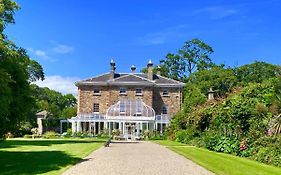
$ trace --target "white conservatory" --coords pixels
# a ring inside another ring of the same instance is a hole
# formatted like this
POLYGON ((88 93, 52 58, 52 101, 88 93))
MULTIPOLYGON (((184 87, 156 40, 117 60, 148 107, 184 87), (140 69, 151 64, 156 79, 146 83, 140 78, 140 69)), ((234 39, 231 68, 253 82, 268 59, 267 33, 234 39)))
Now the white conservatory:
POLYGON ((90 113, 78 114, 77 116, 67 120, 61 120, 61 134, 62 132, 62 124, 66 122, 71 123, 72 133, 81 132, 86 132, 91 133, 95 135, 100 134, 104 131, 108 132, 109 135, 111 135, 113 129, 119 129, 121 137, 128 138, 136 138, 141 136, 145 130, 154 131, 158 131, 162 133, 169 123, 171 118, 168 114, 155 115, 155 112, 153 108, 147 105, 140 99, 134 99, 132 100, 128 99, 124 99, 119 101, 115 104, 109 107, 105 116, 98 113, 90 113))

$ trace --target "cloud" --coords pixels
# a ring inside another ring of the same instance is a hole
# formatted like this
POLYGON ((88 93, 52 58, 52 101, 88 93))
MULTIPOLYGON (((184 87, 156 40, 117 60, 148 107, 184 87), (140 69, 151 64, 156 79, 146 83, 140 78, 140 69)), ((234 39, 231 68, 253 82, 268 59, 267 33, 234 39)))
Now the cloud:
POLYGON ((52 59, 48 56, 47 52, 39 49, 28 48, 27 50, 29 51, 37 57, 44 60, 50 60, 52 59))
POLYGON ((139 37, 135 40, 135 44, 140 45, 148 46, 153 45, 159 45, 164 44, 171 41, 171 40, 175 40, 186 36, 186 32, 184 31, 190 26, 183 24, 181 24, 174 27, 164 29, 158 32, 150 33, 148 33, 141 37, 139 37))
POLYGON ((79 80, 79 78, 77 77, 63 77, 59 75, 55 75, 51 76, 46 76, 44 81, 37 81, 33 83, 37 85, 40 87, 47 87, 51 89, 63 93, 61 94, 66 94, 70 93, 76 96, 77 94, 77 88, 74 84, 75 82, 79 80))
POLYGON ((53 49, 54 52, 56 53, 63 54, 67 54, 73 52, 74 48, 70 46, 61 44, 56 44, 56 45, 53 49))
POLYGON ((196 15, 206 15, 206 17, 208 17, 213 20, 217 20, 222 19, 236 14, 239 12, 236 10, 232 9, 222 6, 210 6, 212 7, 207 7, 200 9, 196 10, 191 14, 196 15))

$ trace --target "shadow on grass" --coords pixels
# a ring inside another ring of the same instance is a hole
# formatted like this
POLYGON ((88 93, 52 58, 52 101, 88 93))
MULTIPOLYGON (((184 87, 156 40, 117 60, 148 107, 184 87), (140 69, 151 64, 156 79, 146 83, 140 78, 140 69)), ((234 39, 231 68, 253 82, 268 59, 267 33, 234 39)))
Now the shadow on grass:
POLYGON ((0 151, 0 174, 3 175, 10 175, 35 174, 39 174, 55 170, 59 170, 62 167, 69 166, 67 165, 72 165, 82 160, 82 159, 75 157, 73 157, 61 151, 47 151, 25 152, 18 152, 0 151))
POLYGON ((102 140, 41 140, 36 139, 32 140, 7 140, 0 142, 0 148, 14 148, 18 146, 48 146, 58 144, 67 144, 84 143, 104 143, 104 141, 102 140))

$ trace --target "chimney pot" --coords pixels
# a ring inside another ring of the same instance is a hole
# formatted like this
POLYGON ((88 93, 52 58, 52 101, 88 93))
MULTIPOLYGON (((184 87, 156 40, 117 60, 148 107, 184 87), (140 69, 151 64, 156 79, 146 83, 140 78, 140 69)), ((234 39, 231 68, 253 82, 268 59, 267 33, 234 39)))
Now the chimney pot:
POLYGON ((147 78, 151 80, 153 80, 153 64, 151 60, 152 59, 150 59, 147 65, 147 78))
POLYGON ((157 67, 157 75, 161 75, 161 68, 159 64, 157 67))
POLYGON ((136 69, 136 66, 134 65, 132 65, 131 68, 132 73, 134 74, 136 69))
POLYGON ((116 66, 114 65, 116 65, 114 59, 111 59, 110 64, 110 79, 114 79, 116 66))

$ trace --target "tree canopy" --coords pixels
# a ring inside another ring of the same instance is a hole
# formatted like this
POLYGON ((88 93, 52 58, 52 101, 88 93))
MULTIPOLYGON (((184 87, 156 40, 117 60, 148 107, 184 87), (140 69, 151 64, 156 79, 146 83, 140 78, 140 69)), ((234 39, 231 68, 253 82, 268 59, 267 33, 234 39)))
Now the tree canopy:
POLYGON ((31 97, 30 82, 40 79, 43 80, 44 76, 43 70, 40 64, 29 57, 25 49, 17 46, 5 36, 4 30, 8 24, 13 24, 14 20, 13 16, 15 12, 19 7, 15 2, 8 0, 2 0, 0 3, 0 76, 0 103, 0 137, 2 138, 5 133, 10 131, 11 132, 17 130, 20 122, 26 118, 32 107, 33 101, 31 97))

